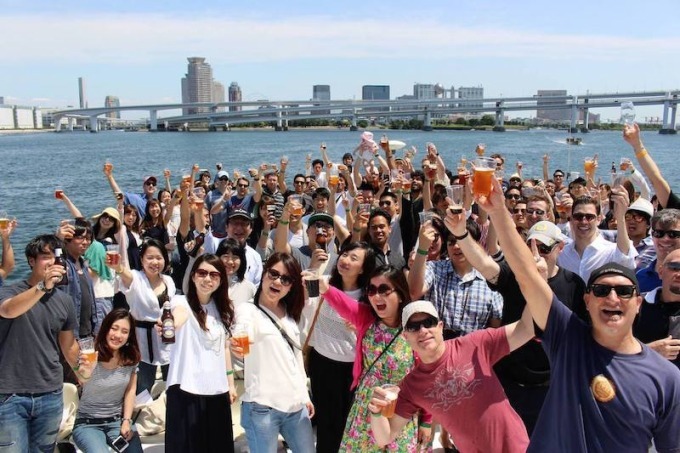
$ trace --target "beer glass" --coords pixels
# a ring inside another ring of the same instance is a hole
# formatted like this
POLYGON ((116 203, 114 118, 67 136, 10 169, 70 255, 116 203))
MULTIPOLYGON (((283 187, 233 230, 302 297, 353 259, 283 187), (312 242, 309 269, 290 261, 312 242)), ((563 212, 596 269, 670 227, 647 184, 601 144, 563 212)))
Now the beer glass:
POLYGON ((80 346, 80 353, 83 354, 90 363, 96 363, 96 355, 94 343, 94 337, 86 337, 78 340, 79 348, 80 346))
POLYGON ((448 207, 454 214, 458 214, 463 211, 464 189, 463 185, 457 184, 459 185, 451 185, 446 188, 447 196, 451 201, 452 204, 448 207))
POLYGON ((250 351, 250 345, 248 328, 248 324, 237 324, 234 328, 232 338, 236 341, 238 348, 239 346, 242 350, 243 357, 244 356, 248 355, 250 351))
POLYGON ((488 157, 479 157, 474 160, 473 189, 473 194, 477 196, 487 196, 490 194, 492 185, 492 178, 496 169, 496 160, 488 157))
POLYGON ((118 244, 106 244, 106 263, 113 267, 117 267, 120 262, 120 253, 118 244))
POLYGON ((389 404, 381 409, 381 413, 384 417, 388 418, 392 418, 394 416, 398 395, 400 388, 395 384, 384 384, 380 386, 385 392, 383 399, 389 404))

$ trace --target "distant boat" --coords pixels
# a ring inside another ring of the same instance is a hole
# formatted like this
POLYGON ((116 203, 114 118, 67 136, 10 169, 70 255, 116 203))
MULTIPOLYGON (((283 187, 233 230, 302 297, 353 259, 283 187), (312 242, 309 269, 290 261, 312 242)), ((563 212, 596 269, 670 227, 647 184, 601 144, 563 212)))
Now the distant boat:
POLYGON ((578 137, 567 137, 566 140, 566 144, 573 145, 581 145, 582 143, 582 138, 578 137))

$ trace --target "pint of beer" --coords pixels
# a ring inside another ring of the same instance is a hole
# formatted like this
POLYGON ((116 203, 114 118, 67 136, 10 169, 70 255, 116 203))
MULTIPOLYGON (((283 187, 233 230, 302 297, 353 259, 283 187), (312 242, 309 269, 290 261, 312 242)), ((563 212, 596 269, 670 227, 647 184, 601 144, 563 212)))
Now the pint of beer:
POLYGON ((10 221, 9 217, 5 211, 0 211, 0 229, 5 229, 9 227, 10 221))
POLYGON ((56 199, 62 199, 64 191, 60 188, 56 188, 58 189, 55 189, 55 193, 54 195, 56 199))
POLYGON ((94 337, 86 337, 78 340, 80 348, 80 353, 85 356, 86 359, 91 363, 95 363, 97 359, 94 344, 94 337))
POLYGON ((478 196, 487 196, 491 193, 492 181, 496 168, 496 163, 495 159, 484 157, 477 157, 474 162, 473 189, 473 193, 478 196))
POLYGON ((234 332, 232 337, 236 342, 236 346, 242 349, 243 356, 249 355, 250 349, 250 344, 248 331, 247 326, 243 325, 238 325, 234 328, 234 332))
POLYGON ((398 386, 394 384, 385 384, 380 387, 386 392, 383 398, 388 403, 387 406, 383 407, 381 411, 382 415, 387 418, 391 418, 394 416, 399 390, 400 390, 398 386))
POLYGON ((120 262, 119 244, 108 244, 106 247, 106 263, 112 267, 117 267, 120 262))
POLYGON ((298 216, 302 216, 304 213, 303 205, 302 200, 302 196, 298 195, 290 195, 289 198, 288 197, 292 210, 292 215, 298 216))

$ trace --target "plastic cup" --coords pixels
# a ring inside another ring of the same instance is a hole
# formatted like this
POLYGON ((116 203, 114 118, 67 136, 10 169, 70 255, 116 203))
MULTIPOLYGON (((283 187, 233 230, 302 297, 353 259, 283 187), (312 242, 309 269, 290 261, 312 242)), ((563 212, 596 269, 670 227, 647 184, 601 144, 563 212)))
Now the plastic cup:
POLYGON ((464 185, 451 185, 446 188, 447 195, 450 199, 452 203, 449 208, 453 213, 461 213, 463 209, 464 191, 464 185))
POLYGON ((420 224, 422 225, 433 218, 435 214, 433 212, 429 211, 420 211, 419 214, 420 224))
MULTIPOLYGON (((479 143, 476 147, 475 151, 479 157, 483 156, 485 152, 485 147, 487 146, 483 143, 479 143)), ((495 164, 495 159, 494 161, 494 166, 495 164)))
POLYGON ((118 266, 120 262, 119 244, 107 244, 106 249, 106 263, 112 266, 118 266))
POLYGON ((92 363, 96 362, 96 354, 94 344, 94 337, 85 337, 87 338, 82 338, 77 341, 79 345, 81 354, 84 354, 89 362, 92 363))
POLYGON ((593 157, 585 157, 584 160, 584 173, 589 174, 593 172, 595 168, 595 161, 593 157))
POLYGON ((384 417, 388 418, 392 418, 394 415, 399 392, 400 388, 395 384, 384 384, 380 386, 385 392, 383 398, 388 404, 382 408, 381 413, 384 417))
POLYGON ((106 159, 104 165, 105 171, 110 172, 113 170, 113 165, 110 159, 106 159))
POLYGON ((0 211, 0 229, 5 229, 9 227, 10 221, 8 214, 4 211, 0 211))
POLYGON ((362 203, 360 204, 359 205, 359 212, 370 212, 372 207, 373 206, 369 203, 362 203))
POLYGON ((628 175, 624 173, 620 172, 613 174, 612 175, 612 188, 618 186, 623 185, 626 180, 628 180, 628 175))
POLYGON ((303 197, 300 195, 289 195, 288 200, 292 209, 292 214, 296 216, 302 216, 304 212, 303 207, 303 197))
POLYGON ((242 350, 243 357, 244 356, 248 355, 250 351, 250 341, 249 336, 248 329, 247 325, 242 324, 235 326, 232 337, 236 341, 238 348, 239 346, 242 350))
POLYGON ((571 171, 573 172, 569 172, 569 180, 572 181, 580 177, 580 173, 575 171, 571 171))
POLYGON ((54 195, 55 199, 62 199, 64 191, 63 190, 63 189, 58 187, 58 188, 55 189, 55 191, 54 195))
POLYGON ((494 175, 496 167, 496 163, 495 159, 484 157, 477 157, 474 162, 473 189, 473 194, 477 196, 487 196, 490 194, 492 186, 492 178, 494 175))
POLYGON ((191 183, 191 169, 186 169, 186 168, 181 170, 182 178, 182 182, 186 184, 187 183, 191 183))
POLYGON ((623 171, 627 170, 631 164, 631 160, 628 158, 623 157, 620 161, 620 170, 623 171))
POLYGON ((408 193, 411 191, 412 183, 411 177, 410 173, 404 173, 402 176, 402 187, 404 191, 404 192, 408 193))

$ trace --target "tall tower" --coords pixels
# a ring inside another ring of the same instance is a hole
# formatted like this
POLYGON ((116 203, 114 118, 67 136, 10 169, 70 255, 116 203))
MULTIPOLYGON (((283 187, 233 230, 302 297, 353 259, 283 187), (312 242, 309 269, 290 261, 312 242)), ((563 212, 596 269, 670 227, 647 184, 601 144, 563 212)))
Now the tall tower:
POLYGON ((79 89, 79 104, 80 108, 88 108, 88 104, 86 94, 86 86, 85 81, 83 77, 79 77, 78 79, 79 89))
MULTIPOLYGON (((242 102, 242 92, 237 82, 232 82, 228 89, 228 102, 242 102)), ((242 106, 230 106, 228 111, 242 111, 242 106)))
MULTIPOLYGON (((319 101, 317 100, 326 101, 330 101, 331 97, 330 90, 330 85, 313 85, 313 101, 319 101)), ((320 114, 326 114, 326 115, 330 114, 330 110, 318 110, 317 113, 320 114)))
MULTIPOLYGON (((219 103, 225 102, 225 89, 223 84, 217 81, 213 81, 212 98, 212 102, 219 103)), ((221 112, 225 112, 225 106, 220 106, 222 107, 218 107, 216 111, 221 112)))
MULTIPOLYGON (((205 58, 201 57, 189 57, 187 73, 182 80, 182 103, 212 102, 213 98, 213 86, 212 67, 207 63, 205 63, 205 58)), ((210 107, 193 107, 182 109, 185 115, 210 112, 210 107)))

